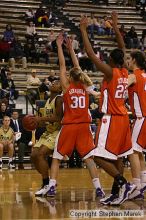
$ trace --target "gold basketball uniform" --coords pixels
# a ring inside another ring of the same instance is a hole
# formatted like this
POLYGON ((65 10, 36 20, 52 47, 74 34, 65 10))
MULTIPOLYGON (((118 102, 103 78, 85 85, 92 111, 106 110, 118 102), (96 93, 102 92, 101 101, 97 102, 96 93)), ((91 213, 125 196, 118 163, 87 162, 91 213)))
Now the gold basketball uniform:
MULTIPOLYGON (((56 122, 50 123, 51 122, 46 122, 46 130, 42 135, 39 140, 34 146, 34 147, 38 147, 38 148, 42 145, 46 146, 50 149, 53 150, 55 145, 55 141, 61 127, 61 123, 60 122, 56 122)), ((55 111, 55 106, 56 98, 59 96, 56 96, 50 103, 50 99, 48 99, 45 105, 44 110, 44 115, 42 116, 46 117, 50 117, 54 115, 56 110, 55 111)))
POLYGON ((12 128, 10 126, 8 129, 4 129, 3 127, 4 126, 0 127, 0 141, 9 141, 13 140, 14 134, 14 132, 12 128))

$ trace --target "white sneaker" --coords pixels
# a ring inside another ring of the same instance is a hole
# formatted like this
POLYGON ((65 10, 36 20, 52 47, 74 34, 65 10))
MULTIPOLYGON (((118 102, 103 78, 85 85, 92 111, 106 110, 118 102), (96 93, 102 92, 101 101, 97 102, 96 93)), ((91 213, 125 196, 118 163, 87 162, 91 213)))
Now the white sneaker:
POLYGON ((49 185, 46 185, 44 186, 35 193, 35 196, 43 196, 48 192, 50 188, 49 185))
POLYGON ((2 166, 3 164, 1 160, 0 165, 0 169, 2 169, 2 166))
POLYGON ((144 198, 144 193, 140 191, 142 190, 138 190, 137 188, 129 195, 128 199, 133 200, 131 199, 138 200, 143 200, 144 198))
POLYGON ((14 165, 13 161, 12 161, 8 163, 8 168, 11 169, 15 169, 15 165, 14 165))
POLYGON ((119 198, 115 199, 114 201, 109 204, 113 205, 119 205, 123 203, 125 201, 129 199, 129 195, 136 189, 136 186, 133 184, 127 183, 123 185, 120 192, 119 198))

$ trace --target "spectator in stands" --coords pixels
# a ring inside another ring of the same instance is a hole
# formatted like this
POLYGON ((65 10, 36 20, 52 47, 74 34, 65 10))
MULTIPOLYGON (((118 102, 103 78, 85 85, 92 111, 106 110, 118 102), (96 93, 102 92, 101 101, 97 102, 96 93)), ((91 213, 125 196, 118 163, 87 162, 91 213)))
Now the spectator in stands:
POLYGON ((14 146, 14 141, 15 137, 14 132, 10 126, 10 117, 6 116, 4 116, 3 120, 3 124, 0 128, 0 169, 2 169, 2 158, 4 150, 7 150, 8 152, 9 161, 8 164, 8 168, 11 169, 15 168, 15 166, 13 162, 14 146))
POLYGON ((126 38, 127 44, 127 48, 131 49, 132 48, 139 48, 139 44, 140 46, 137 34, 135 30, 135 28, 133 25, 130 30, 127 34, 127 40, 126 38))
POLYGON ((144 52, 146 49, 146 29, 145 30, 144 29, 142 33, 141 44, 141 48, 144 52))
POLYGON ((5 61, 7 62, 9 58, 10 44, 11 43, 9 43, 3 39, 1 39, 0 42, 0 60, 2 60, 2 62, 5 61))
POLYGON ((47 46, 47 43, 44 42, 42 38, 39 38, 37 42, 35 44, 36 51, 37 55, 36 53, 37 57, 37 61, 39 64, 40 60, 41 57, 45 59, 45 63, 48 64, 49 62, 49 50, 47 46))
POLYGON ((112 37, 113 33, 112 20, 106 16, 104 16, 104 25, 103 23, 105 31, 108 36, 111 35, 112 37))
POLYGON ((22 63, 22 68, 26 69, 27 67, 27 62, 23 49, 22 45, 19 39, 15 37, 15 39, 12 44, 12 46, 10 50, 9 57, 10 67, 13 69, 15 69, 15 62, 18 61, 18 62, 21 61, 22 63))
POLYGON ((95 31, 97 35, 104 35, 105 32, 101 25, 100 20, 99 19, 95 17, 93 13, 91 13, 91 17, 89 19, 89 24, 88 28, 90 32, 92 40, 94 37, 94 33, 95 31))
POLYGON ((11 43, 12 43, 15 38, 13 30, 11 25, 7 24, 9 25, 6 25, 6 29, 3 34, 3 37, 4 41, 11 43))
POLYGON ((30 21, 34 22, 35 20, 35 14, 32 9, 29 8, 25 13, 25 20, 28 22, 32 22, 30 21))
POLYGON ((37 50, 35 46, 35 42, 30 39, 28 41, 24 46, 24 53, 26 57, 27 61, 28 63, 30 58, 30 62, 33 63, 35 62, 38 63, 38 57, 37 50))
POLYGON ((11 114, 11 110, 6 102, 1 102, 0 105, 0 119, 3 119, 4 116, 9 116, 10 118, 11 114))
POLYGON ((24 161, 25 151, 28 149, 26 148, 31 148, 28 145, 28 144, 31 140, 31 132, 25 131, 22 125, 22 122, 20 118, 19 119, 19 114, 17 110, 13 110, 11 117, 10 127, 12 128, 15 133, 15 143, 17 143, 18 149, 18 169, 24 169, 24 164, 23 166, 24 161))
POLYGON ((48 18, 46 22, 47 22, 47 27, 51 27, 53 25, 57 26, 57 19, 58 19, 56 15, 52 12, 51 8, 49 9, 47 9, 46 14, 47 18, 48 18))
POLYGON ((56 40, 56 36, 53 29, 52 28, 47 37, 47 44, 50 50, 51 49, 52 51, 52 42, 56 40))
POLYGON ((9 93, 9 98, 12 102, 13 100, 18 98, 18 91, 16 91, 15 85, 13 80, 12 77, 12 76, 10 69, 7 73, 7 76, 4 80, 2 86, 2 88, 8 91, 9 93))
POLYGON ((30 22, 29 23, 26 28, 26 34, 25 36, 28 42, 29 38, 30 39, 33 41, 38 38, 37 35, 36 28, 35 30, 35 25, 32 21, 30 22))
POLYGON ((72 34, 70 38, 72 41, 72 46, 76 54, 78 52, 79 48, 79 43, 76 39, 76 35, 72 34))
POLYGON ((82 47, 77 55, 79 62, 79 64, 82 70, 92 70, 93 68, 92 63, 87 54, 88 53, 86 53, 84 48, 83 49, 82 47))
POLYGON ((42 6, 44 5, 40 5, 40 7, 36 10, 35 17, 35 22, 36 26, 43 26, 47 27, 48 16, 46 15, 45 8, 47 8, 42 6))
POLYGON ((28 76, 27 81, 27 91, 29 100, 33 102, 34 104, 35 102, 35 100, 39 99, 39 91, 38 89, 41 84, 41 82, 39 78, 37 77, 37 73, 35 69, 33 69, 31 73, 32 74, 28 76))

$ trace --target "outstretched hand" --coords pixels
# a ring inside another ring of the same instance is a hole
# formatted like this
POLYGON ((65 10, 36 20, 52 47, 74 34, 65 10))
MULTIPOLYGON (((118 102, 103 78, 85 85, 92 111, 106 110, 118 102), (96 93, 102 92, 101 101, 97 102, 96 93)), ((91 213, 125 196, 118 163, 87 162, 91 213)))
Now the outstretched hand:
POLYGON ((62 46, 64 39, 63 35, 61 34, 60 33, 56 40, 57 47, 58 46, 62 46))
POLYGON ((72 39, 69 37, 68 36, 65 40, 65 45, 67 49, 71 50, 72 48, 72 39))
POLYGON ((117 26, 118 22, 118 16, 117 12, 114 11, 111 13, 112 23, 114 26, 117 26))
POLYGON ((80 29, 82 30, 86 30, 88 26, 88 20, 87 16, 82 16, 80 22, 80 29))

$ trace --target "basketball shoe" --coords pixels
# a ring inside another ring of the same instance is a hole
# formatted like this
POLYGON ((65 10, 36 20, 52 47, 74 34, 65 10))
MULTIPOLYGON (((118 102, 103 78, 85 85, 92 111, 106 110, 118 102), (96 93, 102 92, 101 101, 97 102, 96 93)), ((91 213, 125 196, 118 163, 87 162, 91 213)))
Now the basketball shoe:
POLYGON ((2 169, 2 165, 3 165, 2 161, 0 161, 0 169, 2 169))
POLYGON ((15 169, 15 166, 13 161, 10 161, 8 164, 8 168, 11 169, 15 169))
POLYGON ((128 199, 133 200, 131 199, 136 200, 143 200, 144 198, 144 192, 143 194, 142 190, 138 190, 137 188, 129 195, 128 199))
POLYGON ((129 196, 136 188, 137 187, 133 184, 127 183, 125 183, 122 187, 120 191, 119 197, 109 204, 112 205, 119 205, 123 203, 124 201, 128 200, 129 196))
POLYGON ((35 194, 36 198, 37 196, 40 197, 46 195, 50 188, 49 185, 45 185, 41 187, 35 194))
POLYGON ((100 203, 104 205, 110 205, 111 203, 112 202, 119 197, 118 196, 117 194, 113 195, 115 194, 110 194, 110 195, 100 200, 100 203))
POLYGON ((105 197, 105 194, 102 188, 97 188, 96 191, 96 197, 103 198, 105 197))
POLYGON ((56 194, 56 184, 55 186, 51 186, 47 193, 47 196, 50 197, 54 197, 56 194))

